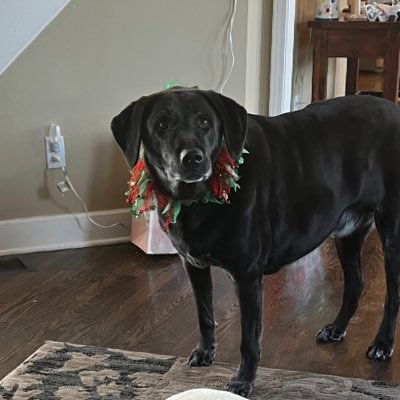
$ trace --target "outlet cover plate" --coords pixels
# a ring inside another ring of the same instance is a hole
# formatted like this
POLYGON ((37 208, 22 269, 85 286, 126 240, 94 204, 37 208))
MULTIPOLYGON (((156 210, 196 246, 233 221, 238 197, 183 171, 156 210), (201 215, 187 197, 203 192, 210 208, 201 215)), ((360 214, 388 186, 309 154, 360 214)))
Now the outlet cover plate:
POLYGON ((65 156, 64 137, 60 136, 58 141, 59 147, 59 151, 57 152, 52 151, 52 144, 50 139, 51 138, 46 136, 45 139, 46 158, 47 164, 47 168, 50 169, 54 169, 61 168, 63 164, 65 167, 65 156), (54 160, 54 156, 59 156, 61 161, 61 162, 54 160))

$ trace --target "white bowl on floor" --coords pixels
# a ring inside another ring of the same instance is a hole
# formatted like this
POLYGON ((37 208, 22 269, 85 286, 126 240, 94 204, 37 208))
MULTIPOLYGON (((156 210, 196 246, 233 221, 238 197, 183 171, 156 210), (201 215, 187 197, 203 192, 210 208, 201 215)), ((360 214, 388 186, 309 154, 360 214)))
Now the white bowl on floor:
POLYGON ((243 397, 229 392, 209 389, 192 389, 172 396, 165 400, 241 400, 246 399, 243 397))

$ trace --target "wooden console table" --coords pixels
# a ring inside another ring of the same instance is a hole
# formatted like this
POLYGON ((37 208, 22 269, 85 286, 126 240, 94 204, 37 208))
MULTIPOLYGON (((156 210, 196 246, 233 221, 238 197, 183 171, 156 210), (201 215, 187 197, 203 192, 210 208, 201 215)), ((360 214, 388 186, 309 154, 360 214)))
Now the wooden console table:
POLYGON ((359 58, 375 58, 382 57, 384 61, 384 84, 383 97, 397 103, 398 98, 399 84, 399 61, 400 39, 400 22, 357 22, 335 21, 310 21, 307 26, 312 29, 313 49, 312 101, 326 100, 328 60, 329 57, 342 57, 347 58, 346 95, 356 94, 357 90, 359 63, 359 58))

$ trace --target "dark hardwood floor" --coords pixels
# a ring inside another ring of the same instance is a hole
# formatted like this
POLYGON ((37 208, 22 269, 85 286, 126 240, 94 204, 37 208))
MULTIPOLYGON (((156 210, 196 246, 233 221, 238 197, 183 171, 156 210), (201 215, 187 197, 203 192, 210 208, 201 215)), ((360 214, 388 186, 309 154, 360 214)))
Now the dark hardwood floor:
MULTIPOLYGON (((147 256, 131 244, 122 244, 102 247, 31 254, 19 256, 28 268, 2 268, 0 274, 0 377, 4 376, 47 340, 62 341, 138 351, 187 356, 195 345, 197 337, 197 317, 191 290, 178 258, 174 256, 147 256)), ((400 382, 400 351, 395 352, 391 361, 384 363, 370 362, 365 356, 365 351, 373 339, 381 319, 385 292, 385 282, 379 239, 374 231, 368 238, 364 249, 363 258, 365 266, 366 286, 359 308, 349 328, 345 340, 340 344, 318 345, 315 340, 316 330, 333 320, 340 306, 343 280, 331 239, 310 255, 293 265, 286 267, 276 274, 265 278, 265 311, 261 366, 400 382)), ((231 280, 220 270, 214 269, 215 309, 218 343, 217 360, 236 364, 239 360, 240 329, 238 305, 231 280)), ((400 348, 400 334, 396 343, 400 348)))

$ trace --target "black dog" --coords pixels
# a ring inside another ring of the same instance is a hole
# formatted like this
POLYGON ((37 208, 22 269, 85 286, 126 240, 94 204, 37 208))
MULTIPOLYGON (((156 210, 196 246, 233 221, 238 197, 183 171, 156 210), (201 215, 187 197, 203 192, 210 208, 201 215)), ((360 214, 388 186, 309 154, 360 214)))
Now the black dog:
MULTIPOLYGON (((226 386, 226 390, 246 396, 251 392, 260 356, 260 339, 262 324, 263 274, 269 274, 309 253, 331 235, 335 236, 338 254, 343 267, 345 282, 343 304, 337 318, 318 333, 317 338, 321 342, 339 341, 344 337, 348 323, 355 311, 363 286, 363 276, 360 263, 361 246, 374 221, 382 242, 387 280, 387 294, 382 324, 372 346, 367 350, 367 358, 386 361, 393 352, 396 323, 400 298, 400 111, 394 104, 386 100, 365 96, 350 96, 313 104, 300 111, 269 118, 245 113, 245 109, 232 100, 214 92, 179 88, 161 92, 142 98, 128 106, 112 122, 113 134, 131 166, 137 162, 140 143, 144 149, 144 157, 157 190, 175 199, 186 199, 176 223, 168 225, 167 232, 181 257, 191 283, 197 304, 201 339, 187 362, 193 366, 209 365, 214 361, 215 345, 210 265, 220 266, 229 272, 236 282, 240 305, 242 330, 241 359, 237 374, 226 386), (208 189, 208 181, 224 141, 234 160, 239 160, 244 147, 249 151, 239 169, 240 189, 231 195, 231 204, 219 205, 196 202, 189 205, 188 200, 198 200, 208 189)), ((165 215, 159 212, 160 224, 165 224, 165 215)))

